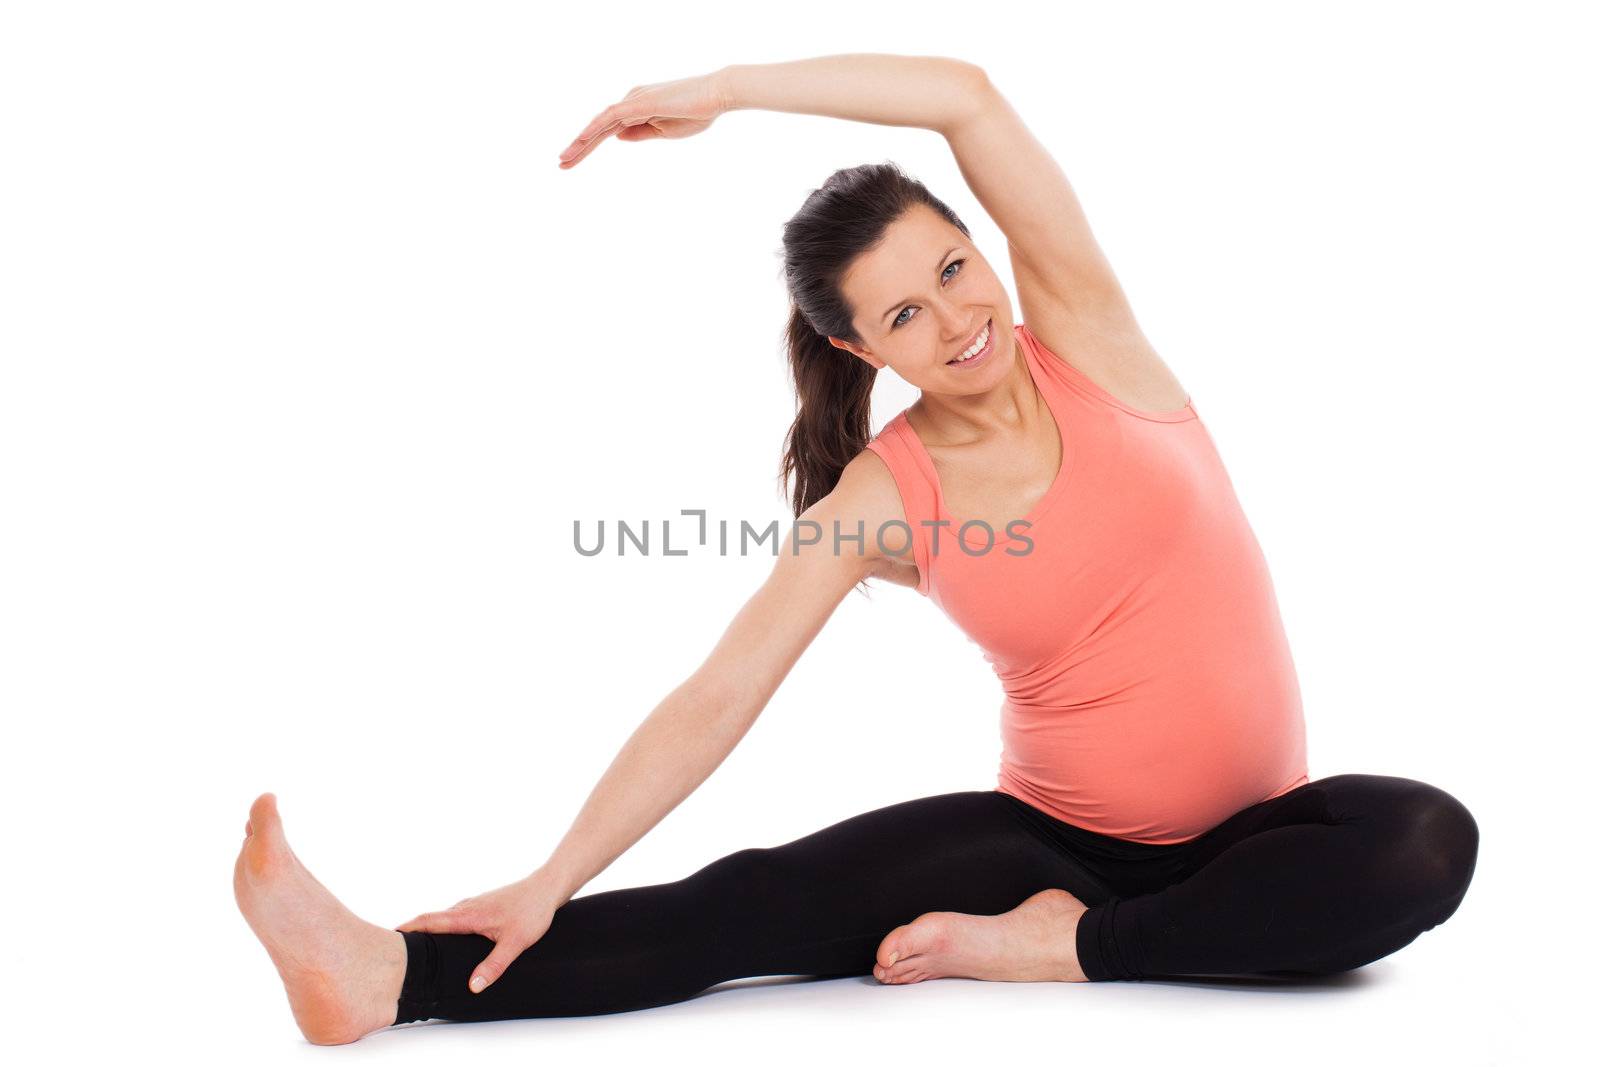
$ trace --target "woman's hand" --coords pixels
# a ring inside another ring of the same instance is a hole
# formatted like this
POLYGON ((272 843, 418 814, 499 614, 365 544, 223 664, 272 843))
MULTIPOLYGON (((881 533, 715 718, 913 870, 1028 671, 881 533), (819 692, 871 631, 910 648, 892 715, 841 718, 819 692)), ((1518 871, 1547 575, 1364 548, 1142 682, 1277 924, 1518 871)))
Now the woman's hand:
POLYGON ((560 904, 551 884, 537 872, 527 878, 484 894, 462 900, 447 910, 423 914, 395 928, 399 931, 424 931, 436 933, 465 934, 476 933, 495 941, 495 948, 475 969, 468 983, 469 990, 477 994, 497 980, 520 954, 543 936, 560 904))
POLYGON ((607 136, 613 134, 621 141, 642 141, 660 137, 683 138, 701 132, 730 107, 720 73, 634 87, 622 100, 600 112, 560 155, 560 167, 571 168, 588 155, 607 136))

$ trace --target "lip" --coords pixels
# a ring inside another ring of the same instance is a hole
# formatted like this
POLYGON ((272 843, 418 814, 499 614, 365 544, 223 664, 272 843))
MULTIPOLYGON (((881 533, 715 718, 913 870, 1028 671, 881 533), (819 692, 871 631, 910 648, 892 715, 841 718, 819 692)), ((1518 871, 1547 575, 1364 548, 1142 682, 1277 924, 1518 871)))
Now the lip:
POLYGON ((985 362, 994 349, 996 341, 995 331, 992 317, 986 325, 989 335, 986 345, 979 353, 967 360, 960 362, 947 362, 946 365, 955 369, 964 370, 972 368, 985 362))

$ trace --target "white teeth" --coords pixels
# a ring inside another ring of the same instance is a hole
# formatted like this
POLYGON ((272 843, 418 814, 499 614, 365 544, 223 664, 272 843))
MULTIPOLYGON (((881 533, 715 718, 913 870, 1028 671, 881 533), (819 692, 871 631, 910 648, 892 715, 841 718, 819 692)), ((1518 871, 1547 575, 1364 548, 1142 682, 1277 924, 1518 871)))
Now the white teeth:
POLYGON ((987 343, 989 334, 990 327, 987 323, 984 328, 980 333, 972 346, 960 356, 956 358, 953 362, 961 362, 971 358, 976 354, 982 350, 987 343))

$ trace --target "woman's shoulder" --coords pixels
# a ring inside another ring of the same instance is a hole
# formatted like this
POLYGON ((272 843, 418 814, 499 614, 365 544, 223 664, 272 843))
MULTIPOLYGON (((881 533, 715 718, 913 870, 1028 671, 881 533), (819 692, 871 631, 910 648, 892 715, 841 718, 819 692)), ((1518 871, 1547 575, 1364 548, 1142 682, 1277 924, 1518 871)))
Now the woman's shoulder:
MULTIPOLYGON (((881 565, 872 575, 918 589, 921 584, 912 537, 907 535, 911 525, 905 499, 906 473, 897 473, 890 460, 880 451, 868 446, 847 464, 834 491, 829 496, 832 505, 824 512, 839 522, 840 533, 844 535, 862 534, 861 550, 881 565)), ((823 532, 831 537, 832 529, 823 532)))
POLYGON ((1136 323, 1109 318, 1088 324, 1047 315, 1016 324, 1015 331, 1020 343, 1032 358, 1053 379, 1067 383, 1097 399, 1144 418, 1170 419, 1189 415, 1190 394, 1155 350, 1136 323))
MULTIPOLYGON (((856 521, 864 523, 871 543, 873 531, 893 520, 908 521, 900 484, 905 474, 897 472, 897 457, 894 451, 883 446, 884 435, 880 434, 869 446, 864 448, 846 465, 834 490, 828 495, 836 500, 834 509, 842 521, 848 521, 852 530, 856 521)), ((893 435, 896 431, 885 427, 885 433, 893 435)))

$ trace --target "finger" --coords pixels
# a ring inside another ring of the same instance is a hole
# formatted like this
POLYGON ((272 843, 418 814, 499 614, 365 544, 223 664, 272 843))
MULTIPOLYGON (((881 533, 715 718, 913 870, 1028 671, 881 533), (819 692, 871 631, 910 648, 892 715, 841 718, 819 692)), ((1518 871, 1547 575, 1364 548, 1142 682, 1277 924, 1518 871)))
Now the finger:
POLYGON ((468 983, 469 990, 474 993, 480 993, 498 979, 528 945, 520 938, 515 940, 507 939, 498 941, 490 955, 476 967, 468 983))
POLYGON ((636 142, 661 137, 661 131, 647 122, 636 126, 628 126, 618 129, 614 135, 620 141, 636 142))
POLYGON ((447 911, 445 912, 425 913, 396 928, 401 932, 411 930, 438 933, 466 933, 475 932, 473 923, 465 916, 459 913, 447 911))
POLYGON ((651 112, 647 109, 642 110, 637 100, 625 100, 609 107, 596 116, 559 156, 564 166, 574 165, 591 152, 608 136, 631 125, 636 125, 649 119, 651 112))
POLYGON ((571 158, 598 138, 602 138, 607 132, 620 125, 620 116, 614 107, 603 112, 588 124, 573 140, 561 154, 563 159, 571 158))
POLYGON ((604 130, 614 126, 626 118, 633 109, 629 100, 624 100, 607 107, 593 118, 574 140, 574 144, 589 140, 604 130))
POLYGON ((586 142, 576 141, 563 152, 559 164, 564 167, 574 166, 594 150, 606 137, 623 128, 622 124, 618 123, 601 130, 590 140, 586 142))

